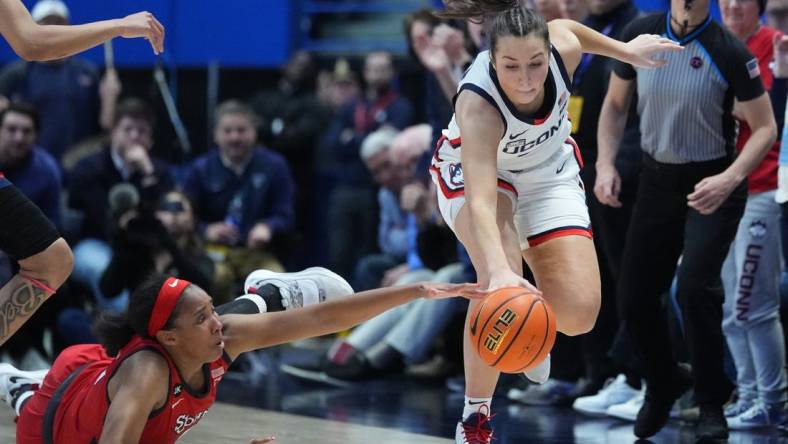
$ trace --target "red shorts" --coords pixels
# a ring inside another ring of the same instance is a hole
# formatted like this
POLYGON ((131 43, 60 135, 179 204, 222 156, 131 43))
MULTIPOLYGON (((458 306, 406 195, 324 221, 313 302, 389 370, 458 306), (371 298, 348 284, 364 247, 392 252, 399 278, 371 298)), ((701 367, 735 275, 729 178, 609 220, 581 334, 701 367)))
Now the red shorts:
POLYGON ((17 444, 43 444, 43 427, 47 406, 62 382, 77 369, 87 364, 108 358, 104 348, 100 345, 94 344, 87 344, 69 347, 58 356, 50 370, 47 374, 40 388, 25 404, 17 423, 16 440, 17 444))

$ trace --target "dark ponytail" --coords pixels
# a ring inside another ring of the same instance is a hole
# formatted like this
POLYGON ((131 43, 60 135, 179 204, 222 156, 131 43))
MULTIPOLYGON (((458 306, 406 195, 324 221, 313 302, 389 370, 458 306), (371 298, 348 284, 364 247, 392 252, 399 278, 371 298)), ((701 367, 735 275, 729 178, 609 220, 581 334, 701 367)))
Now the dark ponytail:
POLYGON ((492 28, 490 34, 490 50, 491 54, 495 54, 497 43, 500 38, 509 36, 518 37, 524 37, 532 35, 543 40, 549 50, 550 44, 548 27, 543 17, 530 9, 518 6, 495 15, 493 18, 492 28))
POLYGON ((521 5, 520 0, 444 0, 445 10, 437 12, 436 15, 443 18, 462 19, 468 19, 479 18, 490 15, 496 14, 521 5))
MULTIPOLYGON (((110 356, 115 356, 122 347, 129 343, 135 334, 148 339, 147 328, 159 291, 169 276, 153 274, 144 281, 130 296, 127 311, 123 313, 111 312, 103 312, 99 314, 92 328, 93 333, 110 356)), ((179 312, 180 300, 164 327, 171 328, 173 320, 179 312)))

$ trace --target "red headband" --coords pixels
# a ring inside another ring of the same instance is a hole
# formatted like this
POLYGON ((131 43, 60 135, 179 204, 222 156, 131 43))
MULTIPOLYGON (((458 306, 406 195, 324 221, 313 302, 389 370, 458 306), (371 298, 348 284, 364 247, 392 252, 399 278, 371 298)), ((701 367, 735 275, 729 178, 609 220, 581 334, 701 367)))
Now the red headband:
POLYGON ((172 277, 169 277, 162 286, 159 291, 148 325, 148 334, 151 338, 155 337, 155 334, 164 327, 171 315, 179 299, 183 292, 191 283, 185 280, 172 277))

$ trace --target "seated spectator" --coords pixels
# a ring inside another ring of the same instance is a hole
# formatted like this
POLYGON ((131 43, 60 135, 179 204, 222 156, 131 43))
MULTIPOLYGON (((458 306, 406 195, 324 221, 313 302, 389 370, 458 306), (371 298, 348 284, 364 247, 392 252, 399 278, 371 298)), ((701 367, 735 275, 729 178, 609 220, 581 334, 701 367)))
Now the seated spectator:
MULTIPOLYGON (((112 258, 101 278, 100 287, 103 294, 115 294, 131 291, 152 273, 164 273, 186 279, 206 289, 211 289, 213 284, 214 264, 204 251, 204 243, 197 230, 193 208, 188 198, 180 192, 170 191, 155 207, 129 209, 119 216, 111 229, 110 242, 112 249, 112 258)), ((91 332, 92 316, 83 308, 71 307, 58 314, 55 324, 57 333, 65 346, 95 342, 95 338, 91 332)))
MULTIPOLYGON (((465 266, 457 261, 456 241, 450 230, 445 225, 439 215, 436 193, 415 177, 415 168, 420 157, 430 144, 431 126, 424 124, 405 129, 393 138, 388 128, 373 133, 363 142, 361 155, 382 187, 387 182, 394 186, 408 184, 397 193, 383 187, 378 193, 399 194, 397 208, 405 216, 405 229, 397 243, 407 248, 405 262, 386 271, 381 285, 402 285, 423 281, 450 283, 462 281, 465 277, 465 266), (434 269, 426 268, 421 256, 429 257, 429 262, 434 269), (384 154, 389 158, 384 161, 380 160, 384 154), (444 235, 435 234, 442 229, 444 235)), ((317 365, 283 366, 283 371, 295 376, 336 385, 344 385, 349 381, 369 379, 400 371, 408 364, 418 364, 427 360, 433 344, 456 314, 460 313, 464 305, 441 301, 416 301, 380 315, 356 328, 346 340, 339 340, 332 348, 328 357, 317 365)), ((363 269, 368 257, 361 261, 359 269, 363 269)), ((384 210, 381 204, 381 218, 384 210)))
MULTIPOLYGON (((111 258, 111 249, 107 242, 107 224, 110 206, 109 197, 111 189, 121 183, 128 183, 136 189, 142 203, 152 206, 167 192, 174 188, 174 182, 167 164, 151 156, 153 140, 154 116, 146 104, 139 99, 132 98, 123 100, 117 107, 110 136, 110 144, 102 151, 84 158, 76 164, 70 174, 69 195, 68 200, 69 206, 84 216, 79 241, 74 248, 75 262, 73 275, 74 280, 92 290, 100 309, 112 309, 122 311, 127 303, 127 293, 115 294, 103 294, 99 287, 99 281, 111 258)), ((125 202, 115 202, 115 206, 121 205, 125 202)))
MULTIPOLYGON (((100 81, 97 67, 87 60, 75 57, 46 62, 28 62, 23 60, 7 65, 0 73, 0 98, 30 103, 37 109, 41 117, 39 144, 59 160, 69 147, 85 138, 111 128, 115 108, 121 87, 115 70, 108 71, 100 81)), ((40 0, 31 11, 32 18, 40 24, 55 25, 69 25, 69 10, 61 0, 40 0)))
POLYGON ((320 166, 322 171, 334 185, 329 197, 326 231, 329 241, 329 259, 332 270, 343 276, 351 275, 355 264, 362 257, 374 251, 376 222, 375 193, 370 175, 359 156, 360 145, 367 135, 386 125, 401 129, 410 124, 412 113, 411 103, 394 90, 393 81, 396 74, 391 55, 384 52, 372 52, 365 57, 364 78, 366 86, 363 96, 341 110, 328 129, 320 146, 319 158, 328 161, 320 166))
POLYGON ((12 103, 4 111, 0 111, 0 170, 4 171, 6 178, 11 181, 42 210, 47 217, 59 228, 61 221, 60 198, 61 190, 61 173, 56 160, 43 148, 36 144, 38 133, 39 117, 35 109, 29 105, 18 103, 12 103))
POLYGON ((193 207, 188 198, 180 192, 173 191, 166 194, 156 207, 131 209, 119 216, 111 229, 110 242, 113 252, 111 261, 101 278, 100 287, 103 294, 118 294, 124 291, 132 291, 152 273, 166 274, 180 277, 196 284, 202 288, 210 290, 213 284, 214 264, 203 248, 205 244, 197 231, 193 207))
POLYGON ((336 60, 332 71, 321 71, 317 78, 316 95, 322 106, 326 107, 333 112, 337 112, 357 100, 360 95, 360 87, 358 79, 356 75, 351 68, 347 59, 341 58, 336 60))
POLYGON ((210 253, 217 264, 215 289, 220 298, 229 297, 233 294, 237 284, 254 269, 263 268, 280 272, 284 268, 271 249, 271 242, 291 230, 293 225, 293 201, 294 185, 289 166, 283 156, 256 144, 257 136, 257 117, 249 107, 235 99, 221 104, 217 110, 213 137, 218 147, 195 160, 187 172, 183 190, 194 202, 196 214, 210 253))
POLYGON ((403 184, 394 165, 390 150, 391 145, 399 132, 391 127, 385 127, 365 137, 361 148, 360 156, 370 172, 374 180, 379 187, 378 192, 379 217, 378 232, 378 245, 380 253, 364 256, 358 263, 355 271, 354 288, 358 291, 362 291, 392 284, 395 279, 389 279, 388 272, 394 270, 405 263, 408 249, 407 238, 407 214, 399 207, 399 194, 403 184))

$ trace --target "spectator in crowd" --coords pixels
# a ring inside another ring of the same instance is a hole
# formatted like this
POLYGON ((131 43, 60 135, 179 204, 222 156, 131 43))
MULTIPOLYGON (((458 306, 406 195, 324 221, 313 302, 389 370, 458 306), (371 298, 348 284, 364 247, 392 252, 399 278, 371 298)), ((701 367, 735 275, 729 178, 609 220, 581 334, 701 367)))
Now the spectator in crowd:
POLYGON ((329 109, 334 113, 338 113, 342 109, 357 100, 360 95, 360 88, 356 74, 353 71, 347 59, 340 58, 335 61, 334 66, 332 71, 321 71, 318 76, 317 81, 317 98, 323 106, 329 109))
POLYGON ((601 203, 618 207, 621 181, 614 164, 634 90, 638 95, 643 165, 623 255, 618 292, 621 311, 636 352, 642 360, 647 385, 645 399, 635 422, 634 433, 638 438, 649 438, 665 426, 673 403, 691 385, 701 410, 695 436, 700 440, 726 440, 729 432, 722 408, 733 388, 723 370, 722 302, 720 272, 746 203, 746 177, 755 169, 776 139, 776 127, 768 95, 764 91, 757 64, 743 43, 711 19, 708 0, 672 0, 670 11, 633 20, 621 35, 624 41, 640 34, 665 34, 685 47, 683 51, 664 55, 671 69, 644 71, 625 64, 616 64, 600 116, 595 194, 601 203), (675 273, 677 280, 677 294, 692 367, 692 378, 677 366, 670 342, 665 314, 661 309, 660 295, 668 289, 675 273), (753 131, 738 156, 734 156, 733 96, 737 99, 737 110, 753 131))
POLYGON ((788 2, 785 0, 768 0, 765 6, 767 22, 769 26, 784 33, 788 30, 788 2))
POLYGON ((125 290, 132 291, 152 273, 166 274, 180 277, 196 284, 205 289, 211 289, 213 284, 214 264, 203 248, 204 244, 197 230, 193 207, 188 198, 180 192, 172 191, 165 195, 155 207, 131 209, 118 217, 111 229, 112 260, 102 276, 100 285, 103 294, 117 294, 125 290))
MULTIPOLYGON (((779 155, 778 184, 776 195, 776 200, 781 206, 781 227, 783 255, 783 262, 788 264, 788 138, 786 134, 785 118, 787 106, 786 101, 788 78, 788 35, 774 41, 774 65, 772 69, 774 80, 771 96, 775 111, 775 116, 781 136, 781 147, 779 155)), ((788 0, 769 0, 766 5, 766 14, 769 26, 776 29, 784 34, 788 34, 788 0)))
POLYGON ((411 123, 412 108, 408 100, 395 91, 393 84, 396 75, 391 54, 383 52, 372 52, 365 57, 364 80, 366 85, 363 96, 340 111, 325 134, 320 149, 324 151, 319 157, 330 162, 322 167, 334 185, 329 197, 326 230, 329 241, 329 259, 332 270, 343 276, 350 276, 357 260, 375 250, 376 203, 370 175, 359 156, 360 145, 366 136, 385 125, 401 129, 411 123))
MULTIPOLYGON (((117 74, 114 70, 108 70, 100 81, 98 70, 92 63, 77 57, 70 57, 46 62, 29 62, 21 60, 4 67, 0 74, 0 95, 12 101, 22 101, 32 104, 41 115, 41 127, 39 133, 39 144, 59 160, 71 146, 85 138, 110 129, 121 87, 117 74)), ((39 24, 50 25, 69 25, 69 10, 61 0, 40 0, 31 11, 32 18, 39 24)))
MULTIPOLYGON (((315 147, 320 133, 330 120, 330 110, 319 101, 315 93, 316 74, 317 70, 312 55, 305 51, 297 51, 283 68, 282 75, 276 88, 259 92, 253 96, 250 102, 251 107, 260 118, 259 137, 262 144, 284 155, 290 166, 294 177, 297 191, 295 197, 295 219, 296 233, 309 233, 311 224, 318 223, 311 213, 315 182, 314 177, 315 147)), ((311 253, 304 250, 305 255, 311 253)))
POLYGON ((561 6, 559 1, 551 0, 533 0, 533 7, 539 15, 540 15, 548 22, 555 19, 562 18, 562 13, 561 6))
MULTIPOLYGON (((456 92, 458 83, 472 59, 468 47, 475 55, 476 47, 461 30, 450 25, 454 22, 447 22, 436 17, 431 9, 420 9, 409 15, 404 22, 404 28, 411 54, 425 70, 425 110, 428 123, 432 128, 431 148, 436 145, 446 121, 450 120, 453 111, 452 102, 456 92)), ((418 173, 426 177, 432 153, 428 149, 420 161, 418 173)))
POLYGON ((39 127, 39 115, 33 107, 22 103, 11 103, 8 108, 0 112, 0 171, 4 172, 6 178, 11 181, 32 201, 36 204, 57 227, 61 227, 61 172, 55 159, 43 148, 36 143, 39 127))
MULTIPOLYGON (((364 140, 361 154, 381 187, 379 196, 389 195, 393 201, 387 202, 404 216, 404 226, 397 234, 400 238, 397 243, 406 247, 405 262, 386 271, 383 281, 374 285, 402 285, 422 281, 450 283, 465 279, 464 264, 457 262, 456 242, 450 230, 443 223, 439 213, 436 193, 416 177, 415 168, 420 157, 429 146, 432 130, 428 124, 422 124, 407 128, 398 134, 395 130, 384 128, 373 133, 364 140), (392 180, 402 189, 397 192, 383 187, 392 180), (442 229, 445 234, 441 236, 434 232, 442 229)), ((283 371, 297 377, 342 386, 350 382, 376 378, 401 371, 406 365, 422 363, 429 358, 433 343, 453 318, 466 305, 449 303, 428 304, 414 303, 380 315, 356 328, 347 339, 341 339, 335 342, 325 359, 316 365, 282 365, 283 371)), ((369 257, 359 261, 362 268, 369 257)), ((385 200, 381 198, 382 217, 385 200)))
POLYGON ((258 118, 250 107, 236 100, 230 100, 220 104, 216 112, 213 137, 217 147, 193 161, 186 175, 184 190, 194 204, 197 217, 210 254, 217 263, 215 282, 216 295, 220 298, 230 298, 239 282, 255 268, 283 271, 283 267, 272 249, 272 242, 289 232, 293 226, 293 201, 294 185, 289 166, 283 156, 257 144, 258 118))
MULTIPOLYGON (((562 17, 564 18, 582 22, 587 18, 590 12, 589 9, 590 6, 588 0, 559 0, 559 9, 562 17)), ((605 6, 609 3, 607 0, 603 0, 601 7, 605 6)), ((600 4, 595 6, 600 7, 600 4)))
POLYGON ((361 147, 360 156, 372 175, 374 181, 379 186, 378 191, 379 220, 377 238, 380 252, 363 257, 357 263, 354 281, 354 288, 363 290, 392 285, 395 279, 394 274, 399 267, 405 264, 408 249, 407 238, 407 214, 400 208, 399 197, 403 182, 394 164, 390 148, 398 133, 396 129, 389 127, 383 127, 365 138, 361 147))
MULTIPOLYGON (((777 425, 784 415, 786 398, 785 349, 783 329, 779 315, 780 301, 779 286, 781 271, 780 228, 780 208, 775 200, 780 142, 776 141, 760 164, 748 177, 748 199, 736 235, 722 269, 722 276, 725 292, 725 302, 723 306, 723 331, 736 368, 737 402, 727 407, 725 411, 729 427, 734 430, 767 427, 777 425)), ((757 58, 762 82, 767 91, 772 89, 773 77, 769 64, 774 61, 774 40, 780 38, 779 31, 760 24, 760 17, 764 12, 766 0, 746 1, 720 0, 723 21, 727 29, 743 41, 757 58)), ((751 131, 746 121, 740 120, 736 147, 740 150, 749 139, 751 131)))
POLYGON ((139 195, 140 201, 152 206, 167 192, 175 187, 168 164, 151 155, 155 118, 149 107, 141 99, 129 98, 122 101, 117 107, 111 130, 109 146, 100 152, 84 158, 76 164, 70 174, 68 204, 83 216, 79 239, 74 249, 75 260, 74 279, 91 290, 96 298, 100 309, 123 310, 127 304, 128 296, 126 292, 119 295, 103 294, 99 288, 99 281, 111 258, 111 249, 107 241, 107 223, 118 206, 125 205, 123 200, 110 202, 110 190, 122 183, 129 183, 139 195))

